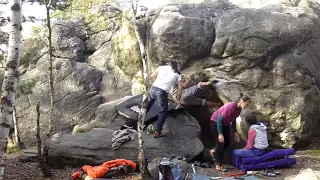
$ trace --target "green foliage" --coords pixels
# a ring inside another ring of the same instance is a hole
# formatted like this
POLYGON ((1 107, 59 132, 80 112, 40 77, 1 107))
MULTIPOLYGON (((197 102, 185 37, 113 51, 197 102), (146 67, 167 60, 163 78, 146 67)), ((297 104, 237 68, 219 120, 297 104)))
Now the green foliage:
POLYGON ((45 45, 41 39, 40 36, 33 36, 32 38, 26 39, 22 42, 22 53, 20 59, 20 66, 23 66, 24 68, 28 68, 30 63, 34 62, 40 55, 39 51, 45 47, 45 45))
POLYGON ((86 15, 86 23, 88 23, 88 28, 93 31, 97 32, 102 31, 106 29, 107 29, 109 22, 108 24, 108 19, 104 16, 102 12, 98 12, 98 14, 93 14, 89 12, 86 15))
POLYGON ((84 17, 87 19, 88 14, 90 10, 93 6, 101 4, 105 2, 105 0, 84 0, 70 1, 70 0, 67 2, 71 5, 66 8, 67 9, 61 10, 57 10, 51 15, 54 17, 58 19, 78 19, 84 17))
MULTIPOLYGON (((6 17, 4 17, 4 12, 0 11, 0 55, 4 53, 4 50, 1 49, 1 45, 7 44, 9 36, 8 33, 1 31, 1 27, 5 26, 8 22, 6 17)), ((0 6, 2 6, 8 3, 8 1, 4 0, 0 0, 0 6)), ((1 56, 0 58, 1 60, 1 56)))
POLYGON ((4 54, 0 54, 0 62, 1 64, 4 60, 4 54))
POLYGON ((32 89, 35 85, 38 82, 35 80, 23 80, 25 81, 20 81, 18 88, 18 90, 21 94, 26 95, 30 94, 32 93, 32 89))
POLYGON ((9 36, 8 33, 4 32, 0 30, 0 45, 3 44, 7 44, 9 36))
POLYGON ((19 152, 19 148, 16 142, 9 138, 8 139, 8 140, 6 152, 7 153, 9 154, 19 152))
POLYGON ((20 66, 24 66, 22 67, 27 68, 28 67, 30 62, 32 58, 32 52, 28 52, 24 54, 20 59, 20 66))
POLYGON ((104 3, 110 4, 117 1, 107 0, 79 0, 70 2, 70 6, 64 10, 59 10, 55 11, 52 15, 52 17, 59 19, 65 20, 68 19, 79 19, 84 18, 88 26, 89 31, 99 32, 100 31, 105 30, 108 26, 108 19, 103 12, 99 11, 93 11, 93 8, 104 3))
POLYGON ((32 29, 32 35, 35 36, 40 36, 41 37, 42 36, 44 31, 44 27, 42 26, 33 26, 32 29))
POLYGON ((62 10, 56 10, 52 15, 52 17, 62 20, 75 19, 80 19, 84 18, 86 22, 88 25, 88 29, 89 31, 98 32, 104 30, 108 27, 109 23, 108 21, 110 17, 108 13, 103 12, 103 9, 95 9, 98 7, 102 5, 102 4, 113 5, 124 10, 123 8, 127 7, 131 7, 131 3, 135 3, 138 1, 134 0, 82 0, 72 1, 70 0, 66 2, 70 5, 66 9, 62 10))
POLYGON ((4 69, 0 71, 0 87, 2 87, 2 85, 4 77, 4 69))

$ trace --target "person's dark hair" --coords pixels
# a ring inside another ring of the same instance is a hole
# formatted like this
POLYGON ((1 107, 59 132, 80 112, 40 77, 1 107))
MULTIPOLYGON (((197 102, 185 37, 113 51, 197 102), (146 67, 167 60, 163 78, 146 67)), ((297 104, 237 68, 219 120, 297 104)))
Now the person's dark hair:
POLYGON ((251 126, 251 125, 259 123, 258 122, 256 116, 253 114, 249 114, 246 118, 247 123, 251 126))
POLYGON ((242 94, 244 93, 240 93, 240 98, 239 96, 238 103, 241 99, 242 100, 245 102, 251 101, 250 97, 245 95, 242 94))
POLYGON ((176 60, 168 60, 168 63, 167 64, 171 66, 171 67, 175 73, 180 74, 180 72, 178 68, 178 64, 176 60))
POLYGON ((220 81, 218 80, 212 80, 213 85, 214 84, 216 84, 220 81))

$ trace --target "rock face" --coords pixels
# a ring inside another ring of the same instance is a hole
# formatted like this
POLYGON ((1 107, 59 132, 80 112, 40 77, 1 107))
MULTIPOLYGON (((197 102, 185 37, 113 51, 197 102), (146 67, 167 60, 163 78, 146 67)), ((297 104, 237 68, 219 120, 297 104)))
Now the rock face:
POLYGON ((218 88, 228 99, 236 101, 241 91, 252 98, 252 109, 262 113, 269 124, 269 130, 272 136, 272 143, 285 147, 290 147, 302 140, 306 139, 318 124, 319 118, 317 114, 319 110, 319 88, 320 82, 318 78, 320 73, 319 69, 320 63, 317 59, 320 54, 314 51, 320 44, 314 40, 320 37, 318 32, 319 24, 318 12, 319 4, 312 1, 301 1, 296 5, 265 6, 259 9, 245 9, 220 1, 211 6, 201 5, 172 5, 164 6, 150 24, 149 43, 150 54, 157 61, 172 55, 185 67, 185 72, 194 72, 200 69, 210 75, 212 79, 219 79, 218 88), (194 48, 187 48, 191 43, 194 48), (159 23, 164 21, 162 28, 159 23), (181 46, 178 42, 184 42, 181 46), (192 33, 188 33, 191 28, 192 33), (196 44, 201 41, 201 45, 196 44))
POLYGON ((204 55, 208 55, 212 44, 214 39, 213 34, 213 25, 212 21, 206 19, 206 18, 215 16, 215 11, 214 13, 213 8, 203 9, 202 10, 198 9, 191 8, 187 5, 178 7, 173 5, 174 6, 166 6, 162 8, 158 16, 154 21, 152 25, 150 30, 149 41, 149 47, 151 56, 157 61, 163 60, 171 56, 182 61, 181 64, 186 63, 188 59, 199 56, 200 54, 204 55), (177 52, 185 52, 183 53, 175 53, 177 52))
POLYGON ((119 115, 116 109, 116 106, 126 100, 130 98, 130 96, 125 97, 118 100, 112 101, 102 104, 98 106, 95 112, 95 119, 91 121, 90 122, 75 126, 72 134, 88 132, 93 129, 96 128, 107 128, 115 131, 120 129, 122 125, 126 123, 126 118, 123 116, 119 115))
MULTIPOLYGON (((96 128, 89 132, 83 133, 79 133, 75 135, 64 135, 52 138, 51 144, 49 146, 49 154, 50 162, 54 165, 71 165, 80 166, 84 164, 97 164, 117 158, 123 158, 136 161, 138 154, 138 140, 136 140, 124 143, 118 150, 113 150, 111 146, 112 144, 112 137, 113 130, 102 128, 96 128)), ((166 137, 156 139, 151 135, 144 134, 144 141, 146 156, 149 160, 151 160, 156 157, 165 157, 174 154, 185 157, 193 158, 203 151, 203 146, 197 135, 200 130, 200 128, 196 120, 187 114, 180 113, 178 114, 174 114, 168 117, 163 129, 164 132, 169 132, 166 137)))
MULTIPOLYGON (((101 72, 85 63, 81 63, 71 59, 55 59, 54 66, 55 76, 54 80, 55 96, 54 124, 53 129, 56 132, 64 131, 72 129, 75 124, 82 122, 86 122, 94 117, 94 112, 97 106, 102 103, 102 96, 99 94, 100 90, 100 85, 102 78, 101 72)), ((47 72, 42 69, 48 69, 48 64, 46 61, 46 55, 37 62, 37 66, 32 71, 28 71, 21 79, 21 84, 25 86, 25 88, 32 88, 32 93, 22 97, 21 96, 18 102, 21 105, 17 106, 17 111, 21 113, 19 124, 21 128, 21 133, 23 137, 34 139, 34 133, 36 130, 36 122, 32 117, 36 117, 35 111, 35 107, 38 102, 40 103, 42 112, 40 122, 43 131, 47 126, 49 104, 48 100, 50 95, 48 91, 49 87, 47 72)))
MULTIPOLYGON (((290 147, 299 141, 304 139, 309 136, 312 131, 312 126, 316 127, 319 119, 316 112, 319 111, 319 81, 318 77, 320 72, 316 69, 320 64, 311 57, 316 55, 312 49, 319 45, 312 40, 318 37, 317 31, 314 25, 315 19, 308 16, 301 15, 307 13, 306 7, 294 7, 273 8, 273 14, 270 6, 265 8, 254 10, 245 9, 237 10, 219 17, 215 30, 216 34, 216 39, 211 49, 212 61, 220 61, 221 65, 214 67, 210 67, 206 68, 211 75, 222 80, 218 85, 227 96, 235 101, 240 92, 244 92, 252 97, 253 108, 262 113, 269 122, 269 130, 273 135, 273 143, 279 145, 286 147, 290 147), (295 10, 299 10, 299 14, 294 14, 295 10)), ((314 16, 318 14, 310 14, 314 16)))
MULTIPOLYGON (((107 11, 106 19, 108 26, 104 27, 96 25, 94 30, 91 23, 87 24, 84 20, 72 21, 57 21, 53 27, 52 41, 55 50, 54 67, 55 108, 53 116, 53 132, 70 132, 76 124, 83 124, 89 122, 95 118, 95 112, 98 106, 107 101, 114 100, 129 94, 131 89, 131 79, 122 70, 117 64, 115 58, 112 59, 112 47, 111 42, 114 32, 117 31, 118 22, 117 18, 121 12, 118 8, 103 4, 98 8, 93 9, 99 14, 99 11, 107 11)), ((31 62, 28 69, 22 73, 20 83, 20 96, 17 102, 17 110, 19 125, 21 128, 21 135, 23 139, 27 144, 35 142, 34 135, 36 130, 35 125, 35 107, 38 101, 41 106, 41 117, 40 122, 42 131, 46 131, 48 126, 49 98, 48 55, 44 52, 48 51, 44 47, 34 58, 40 58, 31 62), (45 54, 40 57, 38 54, 45 54)), ((36 50, 31 48, 30 52, 36 50)))
MULTIPOLYGON (((184 73, 201 71, 207 73, 211 78, 219 80, 217 87, 222 94, 230 100, 235 101, 241 92, 249 95, 252 99, 252 110, 260 112, 268 123, 268 127, 273 144, 285 147, 291 147, 301 141, 308 139, 313 131, 319 127, 320 95, 319 97, 320 76, 319 45, 319 26, 320 4, 314 0, 288 1, 284 0, 274 1, 259 1, 245 0, 235 2, 215 1, 210 4, 174 5, 167 5, 155 10, 144 10, 138 15, 139 27, 148 49, 147 53, 153 67, 160 61, 170 57, 178 60, 184 73), (258 4, 257 8, 245 9, 251 4, 258 4)), ((104 4, 91 10, 98 14, 102 14, 108 25, 104 27, 96 28, 96 22, 83 23, 83 20, 58 22, 54 30, 54 46, 56 50, 55 69, 55 84, 57 95, 55 107, 54 125, 55 131, 66 131, 70 132, 74 125, 87 123, 96 118, 95 109, 103 103, 121 98, 133 92, 138 93, 142 90, 141 86, 140 59, 139 49, 132 26, 125 16, 121 16, 121 11, 115 7, 104 4)), ((33 67, 26 71, 21 77, 25 92, 18 100, 17 112, 23 137, 33 137, 34 123, 30 123, 34 118, 34 109, 36 102, 41 101, 43 117, 41 121, 44 127, 47 118, 48 106, 48 94, 47 67, 47 55, 34 62, 33 67)))

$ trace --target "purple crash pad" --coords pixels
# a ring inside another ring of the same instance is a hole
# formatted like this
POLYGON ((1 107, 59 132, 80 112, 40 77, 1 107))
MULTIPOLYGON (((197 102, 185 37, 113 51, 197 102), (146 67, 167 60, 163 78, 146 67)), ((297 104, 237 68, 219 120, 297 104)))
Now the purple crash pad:
POLYGON ((247 171, 256 170, 270 169, 274 168, 285 167, 296 164, 296 158, 291 158, 287 157, 282 159, 271 161, 255 164, 244 165, 240 165, 240 169, 245 172, 247 171))
POLYGON ((260 156, 254 157, 247 157, 245 158, 236 156, 234 153, 233 158, 233 162, 234 166, 242 170, 242 171, 259 170, 273 168, 282 167, 291 165, 296 164, 296 159, 294 158, 289 158, 289 156, 294 154, 295 152, 296 151, 292 148, 288 149, 279 149, 273 150, 260 156))
POLYGON ((295 154, 295 152, 294 148, 289 148, 291 149, 276 149, 264 154, 260 156, 254 157, 245 157, 247 158, 237 157, 234 153, 233 158, 238 161, 235 163, 245 164, 255 164, 272 160, 286 157, 295 154))

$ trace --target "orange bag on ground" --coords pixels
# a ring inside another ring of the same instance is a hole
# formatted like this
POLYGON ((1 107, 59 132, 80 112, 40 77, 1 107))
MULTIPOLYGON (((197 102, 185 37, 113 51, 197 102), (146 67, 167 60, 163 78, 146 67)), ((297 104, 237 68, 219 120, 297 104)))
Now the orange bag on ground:
MULTIPOLYGON (((129 166, 133 168, 135 171, 136 167, 136 163, 135 163, 132 161, 124 159, 118 159, 114 160, 108 161, 99 166, 94 166, 84 165, 82 168, 83 171, 88 174, 88 176, 92 177, 93 178, 100 178, 106 175, 111 168, 122 166, 129 166)), ((81 172, 77 172, 73 174, 72 175, 73 180, 79 179, 81 175, 81 172)))

